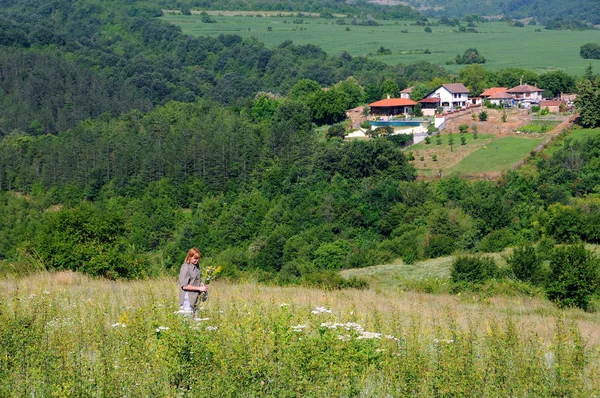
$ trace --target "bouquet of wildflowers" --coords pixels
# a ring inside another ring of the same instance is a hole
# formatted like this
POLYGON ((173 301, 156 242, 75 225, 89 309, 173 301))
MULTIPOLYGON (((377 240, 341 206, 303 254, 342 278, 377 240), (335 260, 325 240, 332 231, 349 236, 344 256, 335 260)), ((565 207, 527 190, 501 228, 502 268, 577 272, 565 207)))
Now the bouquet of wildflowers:
MULTIPOLYGON (((206 267, 204 273, 203 272, 202 283, 206 286, 208 286, 212 279, 221 271, 222 267, 223 266, 214 266, 214 265, 210 267, 206 267)), ((208 292, 206 291, 204 292, 200 292, 200 300, 203 302, 207 300, 208 298, 208 292)))

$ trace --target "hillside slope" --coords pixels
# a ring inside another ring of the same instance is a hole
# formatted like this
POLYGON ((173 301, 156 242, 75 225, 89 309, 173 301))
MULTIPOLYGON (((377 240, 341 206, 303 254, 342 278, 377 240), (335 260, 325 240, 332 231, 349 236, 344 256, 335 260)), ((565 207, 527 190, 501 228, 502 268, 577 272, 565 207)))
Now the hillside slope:
POLYGON ((600 2, 593 0, 578 0, 567 2, 556 0, 508 0, 499 2, 490 0, 406 0, 401 3, 411 5, 427 16, 437 16, 460 17, 472 14, 487 16, 505 16, 518 19, 527 18, 533 18, 542 23, 554 19, 577 20, 594 24, 600 24, 600 2))

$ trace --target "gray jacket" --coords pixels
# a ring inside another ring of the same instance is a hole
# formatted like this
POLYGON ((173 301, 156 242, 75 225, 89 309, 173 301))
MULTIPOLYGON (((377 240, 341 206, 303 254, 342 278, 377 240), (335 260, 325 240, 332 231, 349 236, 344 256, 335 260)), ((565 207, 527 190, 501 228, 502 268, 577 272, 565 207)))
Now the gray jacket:
POLYGON ((188 285, 199 286, 201 285, 201 275, 199 267, 195 265, 187 263, 183 263, 180 271, 179 280, 180 287, 179 292, 179 304, 181 307, 184 303, 184 297, 187 292, 190 304, 194 308, 196 304, 199 293, 195 291, 184 291, 183 288, 188 285))

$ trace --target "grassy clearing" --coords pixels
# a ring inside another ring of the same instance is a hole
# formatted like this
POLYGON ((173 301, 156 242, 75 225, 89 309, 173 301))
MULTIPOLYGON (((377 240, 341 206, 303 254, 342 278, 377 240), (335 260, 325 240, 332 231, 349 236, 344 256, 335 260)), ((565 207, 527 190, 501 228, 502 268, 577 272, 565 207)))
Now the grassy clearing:
POLYGON ((553 129, 561 123, 558 121, 536 121, 520 127, 516 130, 525 133, 544 133, 549 131, 553 129))
POLYGON ((324 291, 296 287, 280 288, 249 284, 214 283, 210 299, 199 314, 201 320, 188 320, 173 313, 176 309, 176 280, 169 278, 149 281, 115 282, 89 279, 76 274, 42 274, 21 279, 0 279, 0 396, 201 396, 209 393, 218 396, 470 396, 476 390, 478 396, 592 396, 600 391, 598 316, 577 311, 559 311, 540 299, 500 298, 476 303, 455 295, 432 295, 387 291, 324 291))
POLYGON ((469 133, 465 134, 466 144, 461 146, 460 134, 452 134, 455 144, 450 148, 448 134, 442 134, 442 144, 437 146, 437 140, 435 136, 431 138, 431 143, 428 145, 423 142, 409 148, 407 152, 411 151, 416 159, 412 162, 420 176, 431 177, 437 175, 441 169, 442 174, 455 173, 463 175, 479 175, 487 173, 497 173, 510 168, 529 153, 536 146, 545 139, 543 135, 534 135, 527 137, 515 137, 511 136, 500 138, 493 134, 479 134, 477 139, 473 139, 473 135, 469 133))
POLYGON ((348 25, 338 25, 335 20, 305 17, 302 24, 294 24, 295 16, 280 17, 228 16, 224 14, 213 16, 217 23, 202 23, 199 16, 167 15, 162 18, 181 27, 184 33, 196 36, 217 36, 221 34, 236 34, 246 38, 254 36, 271 48, 286 40, 291 40, 297 44, 312 44, 322 47, 328 54, 337 54, 345 50, 353 56, 373 56, 389 64, 412 63, 423 60, 436 64, 440 64, 455 72, 463 68, 459 65, 444 65, 450 60, 470 47, 476 47, 487 60, 485 67, 490 70, 512 67, 522 67, 539 73, 560 69, 572 75, 581 75, 590 62, 596 71, 600 66, 600 60, 585 60, 579 56, 580 45, 591 42, 600 42, 600 30, 576 31, 550 31, 538 26, 512 27, 503 22, 481 23, 476 29, 481 33, 459 33, 455 27, 442 26, 432 27, 432 33, 425 33, 423 26, 413 26, 411 21, 378 21, 381 26, 351 26, 351 18, 344 18, 348 25), (391 55, 375 55, 380 46, 391 50, 391 55), (541 32, 534 31, 541 28, 541 32))
POLYGON ((463 159, 455 166, 451 167, 448 171, 452 173, 465 174, 477 174, 489 172, 500 172, 509 168, 527 155, 533 149, 539 144, 544 141, 544 137, 504 137, 490 142, 472 153, 463 159))

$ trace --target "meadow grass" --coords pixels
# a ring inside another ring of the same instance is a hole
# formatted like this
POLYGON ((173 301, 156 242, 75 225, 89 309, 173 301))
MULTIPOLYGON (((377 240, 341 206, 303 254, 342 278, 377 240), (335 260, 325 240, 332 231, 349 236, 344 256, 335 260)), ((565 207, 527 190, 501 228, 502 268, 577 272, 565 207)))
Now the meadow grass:
POLYGON ((530 138, 510 136, 491 141, 485 146, 478 149, 463 159, 456 165, 447 170, 451 173, 466 174, 493 172, 500 172, 515 164, 524 157, 539 144, 544 141, 544 138, 535 137, 530 138))
POLYGON ((205 396, 352 396, 371 397, 430 396, 598 396, 600 387, 598 316, 577 311, 559 311, 538 298, 493 298, 484 303, 465 301, 458 295, 431 295, 390 290, 326 291, 297 287, 272 287, 250 283, 214 282, 210 299, 200 310, 197 321, 176 314, 176 278, 123 282, 93 279, 71 273, 38 273, 30 276, 0 279, 0 396, 205 396))
POLYGON ((588 60, 580 57, 579 52, 582 45, 591 42, 600 42, 600 30, 572 31, 560 31, 546 30, 540 26, 511 27, 506 22, 491 22, 477 25, 478 33, 459 33, 456 27, 444 26, 432 26, 432 33, 426 33, 423 26, 414 26, 412 21, 378 21, 381 26, 351 26, 352 18, 344 18, 348 25, 337 25, 335 19, 328 19, 303 17, 303 24, 294 24, 295 16, 271 16, 267 17, 241 16, 216 12, 212 17, 217 23, 202 23, 199 15, 164 15, 163 19, 181 27, 183 33, 195 36, 217 36, 221 34, 235 34, 244 38, 255 37, 270 49, 289 39, 299 45, 312 44, 320 47, 329 54, 338 54, 344 50, 354 56, 366 56, 373 57, 391 65, 412 63, 424 61, 442 65, 453 72, 458 72, 463 66, 445 64, 458 54, 462 55, 467 48, 475 47, 486 59, 485 68, 493 71, 510 67, 519 67, 541 73, 559 69, 573 75, 581 75, 590 63, 597 71, 600 67, 600 60, 588 60), (377 50, 381 47, 391 50, 390 55, 377 55, 377 50))
POLYGON ((527 137, 512 136, 499 138, 494 134, 478 134, 478 138, 474 139, 472 133, 465 133, 466 145, 461 145, 460 134, 453 133, 454 143, 450 148, 448 134, 442 134, 442 144, 438 146, 436 136, 431 136, 430 145, 423 142, 410 147, 405 151, 412 152, 415 159, 412 163, 415 167, 419 176, 432 177, 440 170, 446 175, 456 173, 463 175, 483 174, 487 173, 494 174, 510 168, 525 156, 546 138, 542 135, 531 135, 527 137))
POLYGON ((561 123, 558 121, 536 121, 520 127, 516 130, 526 133, 542 133, 547 132, 553 129, 561 123))

